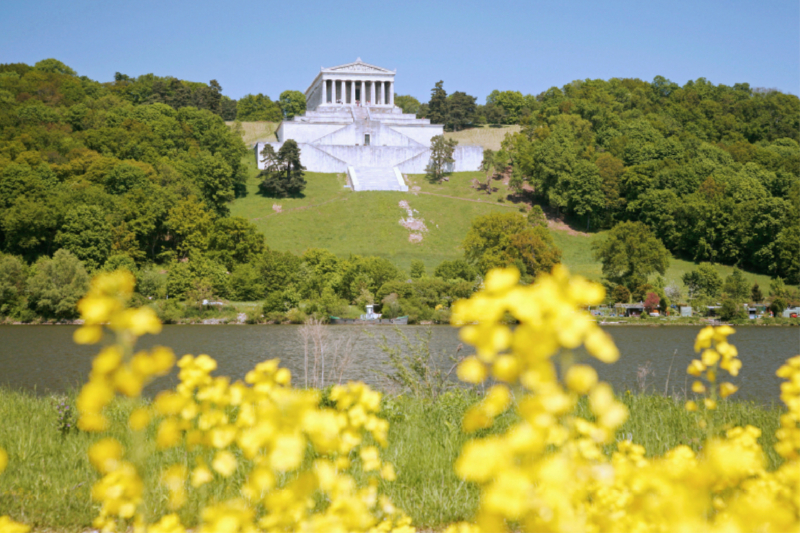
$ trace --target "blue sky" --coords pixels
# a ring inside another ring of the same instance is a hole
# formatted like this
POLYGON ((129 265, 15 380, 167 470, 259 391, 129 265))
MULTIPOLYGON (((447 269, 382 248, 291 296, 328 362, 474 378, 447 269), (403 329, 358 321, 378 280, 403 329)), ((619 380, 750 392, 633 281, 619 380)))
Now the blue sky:
POLYGON ((441 79, 447 92, 460 90, 476 96, 481 104, 494 88, 535 94, 577 79, 634 77, 650 81, 658 74, 680 84, 701 77, 725 85, 741 82, 797 94, 800 90, 800 4, 797 0, 721 1, 536 1, 425 1, 369 0, 281 1, 171 1, 7 0, 0 16, 0 63, 21 62, 30 63, 53 56, 89 78, 110 82, 117 71, 133 76, 151 72, 196 81, 219 80, 224 93, 234 98, 259 91, 275 98, 285 89, 305 90, 320 68, 346 63, 360 57, 366 62, 397 70, 397 91, 426 101, 435 82, 441 79))

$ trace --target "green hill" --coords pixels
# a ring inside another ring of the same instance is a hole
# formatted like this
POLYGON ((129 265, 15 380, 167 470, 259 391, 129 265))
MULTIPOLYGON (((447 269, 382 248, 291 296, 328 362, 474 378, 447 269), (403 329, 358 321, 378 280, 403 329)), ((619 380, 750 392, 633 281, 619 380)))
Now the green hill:
MULTIPOLYGON (((430 273, 441 261, 459 258, 462 253, 460 245, 474 217, 496 211, 525 211, 525 206, 508 200, 509 190, 501 181, 493 181, 494 192, 487 194, 472 187, 472 179, 485 180, 481 172, 458 173, 451 175, 448 182, 435 185, 428 183, 423 176, 411 175, 411 192, 364 192, 354 193, 347 188, 344 174, 306 173, 308 185, 303 198, 276 199, 263 197, 258 192, 257 172, 254 159, 248 156, 247 162, 250 173, 246 196, 231 203, 231 215, 243 217, 254 223, 265 234, 269 247, 298 254, 312 247, 326 248, 342 258, 352 254, 382 256, 408 271, 412 259, 422 260, 430 273), (427 228, 420 243, 409 242, 409 231, 398 223, 408 215, 398 204, 407 201, 415 217, 423 220, 427 228)), ((574 272, 596 280, 601 278, 601 265, 592 258, 591 243, 603 237, 604 232, 586 234, 563 225, 551 223, 551 233, 563 253, 564 263, 574 272)), ((665 278, 679 281, 681 275, 695 267, 694 263, 673 258, 665 278)), ((746 277, 765 288, 769 287, 769 276, 747 273, 746 277)), ((727 277, 732 271, 732 267, 716 265, 720 274, 727 277)))

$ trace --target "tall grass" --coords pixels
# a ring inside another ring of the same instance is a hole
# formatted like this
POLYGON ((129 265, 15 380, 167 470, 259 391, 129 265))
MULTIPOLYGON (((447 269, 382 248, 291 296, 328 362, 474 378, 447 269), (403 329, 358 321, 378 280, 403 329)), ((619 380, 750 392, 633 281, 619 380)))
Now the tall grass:
MULTIPOLYGON (((57 399, 0 388, 0 446, 9 452, 9 467, 0 477, 0 513, 38 528, 74 531, 88 529, 97 510, 91 500, 91 486, 98 477, 87 460, 88 446, 100 437, 80 432, 70 432, 62 436, 58 428, 57 399)), ((478 393, 461 389, 446 393, 435 401, 403 396, 385 396, 381 415, 390 421, 389 445, 386 458, 395 464, 398 480, 384 487, 395 504, 406 511, 418 527, 438 527, 473 516, 477 505, 478 493, 475 487, 456 478, 452 466, 468 436, 461 433, 461 420, 468 407, 481 398, 478 393)), ((625 394, 620 399, 630 408, 630 418, 617 434, 617 440, 629 439, 646 447, 648 454, 659 455, 681 443, 700 451, 705 432, 697 425, 696 415, 686 412, 679 400, 661 396, 625 394)), ((781 463, 772 448, 781 408, 742 401, 721 402, 710 421, 719 432, 727 427, 750 424, 762 428, 761 442, 771 469, 781 463)), ((160 472, 169 465, 186 460, 186 450, 177 448, 139 458, 146 486, 157 486, 160 472)), ((124 430, 126 418, 136 403, 118 398, 111 406, 113 434, 128 450, 145 449, 132 433, 124 430)), ((147 513, 152 518, 168 512, 166 491, 147 492, 145 504, 147 513)), ((190 501, 180 514, 186 525, 196 524, 199 501, 190 501)), ((241 480, 234 477, 228 484, 217 487, 212 497, 235 494, 241 480)), ((499 418, 493 431, 505 430, 515 419, 514 414, 508 413, 499 418)), ((589 409, 582 403, 577 413, 589 417, 589 409)), ((154 438, 152 431, 146 438, 154 438)))

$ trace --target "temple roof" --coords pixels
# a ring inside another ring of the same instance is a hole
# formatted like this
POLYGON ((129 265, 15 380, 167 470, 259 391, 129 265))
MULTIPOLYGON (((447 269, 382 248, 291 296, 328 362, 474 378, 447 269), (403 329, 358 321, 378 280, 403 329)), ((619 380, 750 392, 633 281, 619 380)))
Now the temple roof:
POLYGON ((321 67, 321 72, 336 73, 370 73, 395 74, 396 70, 392 71, 384 68, 362 62, 361 58, 357 58, 355 62, 328 68, 321 67))

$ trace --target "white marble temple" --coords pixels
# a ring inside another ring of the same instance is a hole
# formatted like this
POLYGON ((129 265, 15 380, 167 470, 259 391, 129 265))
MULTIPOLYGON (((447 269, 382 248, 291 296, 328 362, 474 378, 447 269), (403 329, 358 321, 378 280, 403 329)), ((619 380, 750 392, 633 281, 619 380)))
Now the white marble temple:
MULTIPOLYGON (((296 140, 301 150, 301 161, 309 172, 347 172, 354 190, 408 190, 398 185, 396 177, 399 173, 423 173, 429 160, 431 137, 443 134, 443 126, 433 124, 427 119, 418 119, 414 114, 405 114, 394 104, 395 72, 362 62, 360 58, 355 62, 330 68, 323 68, 306 91, 307 111, 304 115, 283 121, 276 132, 278 142, 271 143, 276 150, 288 139, 296 140), (353 179, 349 168, 354 168, 356 173, 373 176, 371 180, 353 179)), ((484 152, 480 146, 458 146, 454 155, 455 161, 450 171, 478 171, 484 152)), ((257 143, 255 150, 259 168, 263 168, 260 155, 265 143, 257 143)))

